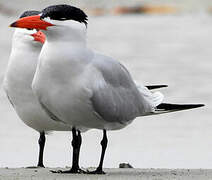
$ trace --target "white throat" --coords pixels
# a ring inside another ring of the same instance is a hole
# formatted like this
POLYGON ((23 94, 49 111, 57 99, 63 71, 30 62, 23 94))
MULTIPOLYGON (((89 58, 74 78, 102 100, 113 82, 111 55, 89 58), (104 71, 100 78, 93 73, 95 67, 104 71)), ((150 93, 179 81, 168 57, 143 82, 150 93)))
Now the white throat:
POLYGON ((37 49, 41 49, 42 45, 40 42, 34 41, 34 37, 30 36, 38 31, 34 30, 32 30, 22 29, 21 28, 19 29, 17 28, 14 33, 13 35, 12 44, 12 49, 16 50, 16 51, 20 50, 24 50, 29 51, 28 49, 32 49, 31 51, 32 53, 34 48, 35 50, 33 51, 37 51, 37 49))

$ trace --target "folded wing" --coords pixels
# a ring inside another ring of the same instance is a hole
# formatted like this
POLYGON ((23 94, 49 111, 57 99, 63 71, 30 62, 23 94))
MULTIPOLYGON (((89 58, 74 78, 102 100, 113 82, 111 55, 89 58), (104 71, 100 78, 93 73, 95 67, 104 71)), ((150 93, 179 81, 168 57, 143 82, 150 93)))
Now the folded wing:
POLYGON ((96 113, 100 116, 106 121, 113 122, 126 123, 131 120, 139 116, 145 115, 147 113, 154 111, 154 109, 151 104, 139 91, 132 79, 129 73, 124 66, 122 66, 119 62, 114 60, 111 58, 102 55, 96 54, 93 60, 93 65, 100 73, 102 77, 102 82, 96 86, 93 90, 93 95, 90 100, 96 113))

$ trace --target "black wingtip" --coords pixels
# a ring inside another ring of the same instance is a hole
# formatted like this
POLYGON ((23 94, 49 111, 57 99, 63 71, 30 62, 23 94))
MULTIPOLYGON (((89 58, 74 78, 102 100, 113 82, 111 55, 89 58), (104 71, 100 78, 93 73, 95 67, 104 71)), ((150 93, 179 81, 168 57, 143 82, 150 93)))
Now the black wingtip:
POLYGON ((157 110, 173 111, 192 109, 202 107, 206 105, 202 104, 175 104, 161 103, 161 104, 157 106, 157 110))
POLYGON ((150 90, 157 89, 161 88, 168 87, 168 85, 148 85, 150 86, 145 86, 150 90))

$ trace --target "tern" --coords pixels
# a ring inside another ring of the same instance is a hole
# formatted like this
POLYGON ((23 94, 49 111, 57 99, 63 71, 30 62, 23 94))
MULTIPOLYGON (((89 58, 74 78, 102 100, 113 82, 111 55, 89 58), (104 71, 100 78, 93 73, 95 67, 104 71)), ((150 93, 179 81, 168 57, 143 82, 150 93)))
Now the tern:
MULTIPOLYGON (((40 31, 33 29, 16 29, 13 36, 12 43, 12 50, 10 56, 8 65, 4 79, 3 86, 8 98, 21 120, 27 125, 40 133, 40 137, 38 141, 39 145, 39 150, 38 167, 44 167, 43 160, 43 155, 45 143, 45 133, 49 131, 57 130, 64 131, 71 130, 68 126, 60 122, 56 122, 51 119, 42 108, 39 102, 33 92, 31 86, 38 60, 39 55, 44 42, 45 42, 45 35, 40 31)), ((19 18, 35 15, 42 13, 38 11, 25 11, 19 18)))
MULTIPOLYGON (((108 141, 106 132, 109 130, 116 130, 124 128, 131 123, 137 117, 171 112, 195 108, 205 106, 202 104, 176 104, 162 103, 163 99, 161 93, 151 93, 145 86, 138 89, 127 69, 121 63, 114 59, 89 49, 86 42, 86 32, 88 24, 88 17, 82 10, 76 7, 64 4, 50 6, 42 10, 41 14, 22 18, 11 24, 10 27, 27 28, 33 28, 41 30, 46 34, 46 41, 42 49, 39 57, 39 61, 33 81, 32 86, 33 90, 37 96, 41 105, 49 115, 51 115, 55 121, 62 122, 71 126, 74 131, 80 132, 85 129, 98 129, 103 130, 103 138, 101 142, 102 147, 102 151, 99 165, 96 170, 89 173, 100 174, 104 174, 103 167, 103 161, 108 141)), ((80 142, 76 142, 76 146, 82 143, 80 138, 80 142)), ((71 170, 63 173, 73 173, 71 170)), ((77 158, 80 158, 78 153, 77 158)))

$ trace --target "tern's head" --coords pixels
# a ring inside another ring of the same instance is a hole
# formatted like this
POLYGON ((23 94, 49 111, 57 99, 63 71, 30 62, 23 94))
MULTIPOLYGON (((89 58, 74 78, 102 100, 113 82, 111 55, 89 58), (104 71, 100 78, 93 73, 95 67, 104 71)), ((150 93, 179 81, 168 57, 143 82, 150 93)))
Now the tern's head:
POLYGON ((47 36, 47 39, 53 39, 74 40, 72 39, 77 40, 83 38, 84 38, 86 32, 87 24, 87 16, 81 9, 68 5, 63 4, 61 5, 56 5, 50 6, 42 10, 42 12, 38 15, 31 16, 27 17, 24 17, 11 24, 11 28, 12 27, 26 28, 43 30, 47 36))
MULTIPOLYGON (((16 29, 13 36, 13 43, 16 44, 22 44, 34 46, 42 46, 42 45, 45 41, 45 36, 42 32, 35 29, 29 28, 26 28, 22 29, 16 29)), ((25 11, 25 12, 21 14, 20 19, 26 17, 34 15, 37 15, 41 13, 42 12, 36 11, 25 11)))

